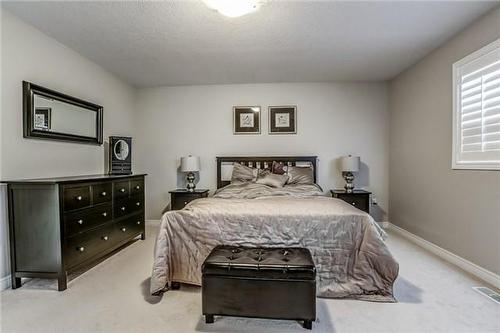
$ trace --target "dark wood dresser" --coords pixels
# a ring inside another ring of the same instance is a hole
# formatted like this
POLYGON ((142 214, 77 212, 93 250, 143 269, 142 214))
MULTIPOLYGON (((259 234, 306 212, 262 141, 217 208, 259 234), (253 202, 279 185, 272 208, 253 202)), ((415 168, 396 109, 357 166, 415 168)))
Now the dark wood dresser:
POLYGON ((10 181, 5 181, 8 185, 9 217, 12 289, 21 287, 21 277, 44 278, 57 278, 59 291, 67 289, 67 273, 83 270, 111 252, 119 248, 138 236, 145 239, 144 186, 145 173, 135 175, 98 175, 10 181))

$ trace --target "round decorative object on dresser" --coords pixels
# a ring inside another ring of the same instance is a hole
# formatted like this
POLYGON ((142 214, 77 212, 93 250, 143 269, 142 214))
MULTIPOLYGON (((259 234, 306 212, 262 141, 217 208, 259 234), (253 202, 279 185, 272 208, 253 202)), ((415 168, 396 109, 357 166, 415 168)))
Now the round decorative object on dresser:
POLYGON ((132 174, 132 162, 131 158, 132 148, 132 137, 109 136, 109 174, 132 174))

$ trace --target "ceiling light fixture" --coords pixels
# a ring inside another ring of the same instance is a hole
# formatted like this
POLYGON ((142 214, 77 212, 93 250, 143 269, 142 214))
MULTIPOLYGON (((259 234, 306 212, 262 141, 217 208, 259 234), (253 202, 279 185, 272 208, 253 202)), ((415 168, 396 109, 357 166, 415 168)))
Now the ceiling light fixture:
POLYGON ((266 1, 262 0, 202 0, 208 7, 215 10, 221 14, 230 17, 237 17, 241 16, 257 11, 262 5, 266 1))

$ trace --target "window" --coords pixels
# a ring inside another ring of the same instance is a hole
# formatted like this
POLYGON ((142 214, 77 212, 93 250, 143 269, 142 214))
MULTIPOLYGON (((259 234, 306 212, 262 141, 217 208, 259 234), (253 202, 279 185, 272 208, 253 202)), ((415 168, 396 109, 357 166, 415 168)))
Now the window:
POLYGON ((500 40, 497 40, 459 61, 453 65, 453 82, 454 86, 453 103, 453 148, 452 169, 479 169, 500 170, 500 40))

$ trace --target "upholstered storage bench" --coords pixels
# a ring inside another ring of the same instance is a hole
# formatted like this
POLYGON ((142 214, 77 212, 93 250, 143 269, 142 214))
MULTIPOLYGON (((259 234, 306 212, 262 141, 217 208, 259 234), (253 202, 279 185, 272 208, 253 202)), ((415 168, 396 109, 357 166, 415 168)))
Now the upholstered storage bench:
POLYGON ((316 296, 315 267, 309 250, 302 248, 253 248, 222 245, 214 248, 205 261, 202 267, 202 311, 205 316, 207 323, 213 323, 215 315, 268 318, 277 319, 303 320, 305 328, 311 329, 316 316, 316 296))

